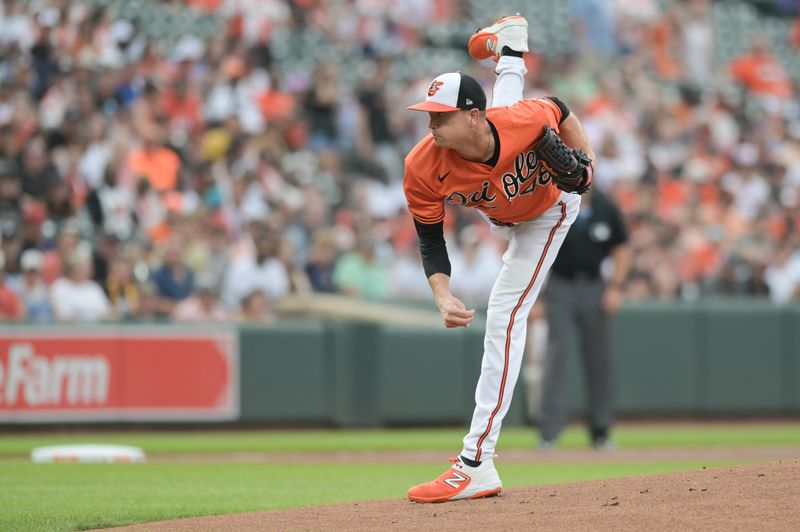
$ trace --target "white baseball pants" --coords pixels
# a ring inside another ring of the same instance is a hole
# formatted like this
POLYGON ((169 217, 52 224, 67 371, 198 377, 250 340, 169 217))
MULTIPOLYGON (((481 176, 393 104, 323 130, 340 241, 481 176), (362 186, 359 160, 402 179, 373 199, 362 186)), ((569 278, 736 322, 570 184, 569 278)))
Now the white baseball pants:
MULTIPOLYGON (((464 438, 461 456, 478 461, 493 457, 503 418, 507 413, 522 363, 527 329, 527 318, 569 228, 579 212, 580 196, 573 194, 562 193, 557 203, 536 219, 506 228, 498 228, 497 233, 510 241, 503 258, 503 266, 494 285, 489 299, 481 374, 477 386, 475 396, 476 404, 469 433, 464 438)), ((492 107, 511 105, 521 99, 526 70, 522 58, 502 56, 496 67, 497 78, 493 90, 492 107)))

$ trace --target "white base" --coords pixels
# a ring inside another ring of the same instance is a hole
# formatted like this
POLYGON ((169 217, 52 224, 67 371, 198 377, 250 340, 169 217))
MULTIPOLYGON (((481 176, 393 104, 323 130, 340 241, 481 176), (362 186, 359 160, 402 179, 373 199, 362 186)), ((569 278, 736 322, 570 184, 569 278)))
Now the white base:
POLYGON ((98 444, 78 444, 74 445, 65 445, 41 447, 33 449, 31 453, 31 459, 35 463, 140 463, 145 461, 145 455, 143 450, 137 447, 120 445, 98 444))

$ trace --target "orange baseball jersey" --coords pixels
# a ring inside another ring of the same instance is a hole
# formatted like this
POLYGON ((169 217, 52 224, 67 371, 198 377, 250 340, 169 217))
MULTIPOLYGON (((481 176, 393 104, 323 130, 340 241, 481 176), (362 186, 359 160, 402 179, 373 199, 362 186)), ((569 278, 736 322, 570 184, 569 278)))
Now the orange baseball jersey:
POLYGON ((496 128, 501 148, 496 166, 465 160, 455 150, 437 147, 430 133, 412 149, 405 161, 404 189, 409 209, 416 220, 424 224, 434 224, 444 220, 444 202, 478 209, 494 220, 504 223, 516 223, 530 220, 542 214, 556 202, 560 192, 538 160, 532 146, 542 135, 544 127, 549 125, 558 131, 562 115, 559 106, 548 98, 521 100, 512 106, 487 109, 487 118, 496 128))

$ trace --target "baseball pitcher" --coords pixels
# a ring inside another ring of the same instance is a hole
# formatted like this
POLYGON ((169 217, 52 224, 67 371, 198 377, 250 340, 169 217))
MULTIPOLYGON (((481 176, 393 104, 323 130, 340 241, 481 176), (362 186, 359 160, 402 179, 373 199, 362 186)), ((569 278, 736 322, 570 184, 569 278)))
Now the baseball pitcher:
POLYGON ((409 488, 408 498, 417 502, 439 502, 495 495, 503 486, 493 463, 496 444, 520 369, 525 341, 527 317, 571 224, 579 213, 580 195, 591 186, 593 153, 578 119, 559 98, 521 99, 526 71, 522 54, 528 51, 527 20, 518 15, 504 18, 472 35, 468 47, 473 59, 494 58, 497 62, 492 108, 486 111, 486 96, 476 79, 458 72, 445 73, 433 79, 424 101, 408 108, 429 113, 429 134, 410 151, 405 162, 404 191, 418 232, 424 269, 446 328, 469 326, 475 313, 469 309, 449 290, 450 265, 443 235, 444 203, 479 209, 498 234, 510 242, 489 300, 482 367, 475 395, 476 404, 469 432, 463 440, 463 449, 450 468, 435 480, 409 488))

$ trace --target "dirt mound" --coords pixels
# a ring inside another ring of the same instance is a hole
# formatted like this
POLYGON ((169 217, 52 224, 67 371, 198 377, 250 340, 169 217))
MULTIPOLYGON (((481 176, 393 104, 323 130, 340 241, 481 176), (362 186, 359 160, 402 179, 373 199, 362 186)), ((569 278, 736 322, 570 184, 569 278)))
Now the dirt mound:
POLYGON ((434 505, 417 504, 404 500, 393 500, 353 503, 279 511, 250 513, 177 520, 127 527, 132 530, 401 530, 528 530, 532 529, 612 531, 627 530, 770 530, 800 530, 800 460, 786 460, 779 462, 707 469, 686 472, 512 489, 507 490, 499 497, 434 505))

